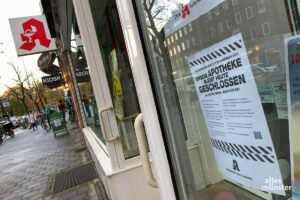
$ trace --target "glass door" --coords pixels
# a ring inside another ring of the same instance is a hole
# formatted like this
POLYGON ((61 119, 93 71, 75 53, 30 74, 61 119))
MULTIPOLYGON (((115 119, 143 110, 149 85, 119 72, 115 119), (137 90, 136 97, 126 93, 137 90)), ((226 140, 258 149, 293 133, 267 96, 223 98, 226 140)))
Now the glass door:
POLYGON ((290 149, 287 110, 285 47, 284 38, 297 34, 298 18, 298 9, 296 1, 289 0, 279 1, 253 0, 249 1, 229 0, 200 1, 196 0, 169 1, 164 0, 134 0, 133 5, 135 9, 147 61, 147 65, 159 113, 162 130, 168 150, 178 193, 181 199, 289 199, 292 191, 281 187, 290 188, 291 184, 290 149), (277 184, 281 189, 272 187, 277 184))
MULTIPOLYGON (((130 1, 113 1, 103 0, 99 1, 91 0, 87 1, 83 0, 74 0, 75 9, 82 38, 86 57, 91 70, 91 76, 93 84, 97 82, 95 90, 101 124, 102 133, 113 168, 117 171, 122 169, 133 170, 139 167, 141 163, 134 126, 134 122, 139 114, 142 112, 144 117, 139 116, 140 126, 139 130, 143 130, 143 125, 147 133, 150 149, 149 155, 150 159, 147 159, 149 176, 150 174, 153 187, 157 187, 156 181, 153 177, 157 178, 159 190, 161 191, 162 199, 175 199, 172 179, 170 175, 170 170, 161 132, 148 74, 140 41, 136 22, 132 5, 130 1)), ((144 141, 144 153, 148 154, 147 143, 148 142, 144 141)))
POLYGON ((119 167, 123 168, 133 162, 138 162, 138 158, 139 152, 134 127, 134 120, 140 112, 135 88, 132 76, 131 68, 119 17, 115 2, 113 1, 102 0, 100 1, 90 0, 82 3, 86 10, 86 19, 89 20, 92 26, 91 29, 96 37, 93 39, 94 45, 98 49, 93 49, 93 51, 98 51, 101 58, 93 58, 94 60, 98 59, 101 64, 94 67, 101 70, 100 85, 102 91, 111 99, 107 99, 106 105, 99 109, 99 113, 100 122, 102 122, 102 132, 108 132, 112 131, 114 135, 105 137, 106 143, 114 144, 119 167), (105 119, 109 113, 114 115, 110 122, 111 127, 105 127, 105 119))
POLYGON ((93 0, 85 1, 76 0, 76 13, 79 17, 79 26, 83 35, 82 39, 84 44, 85 54, 91 70, 92 83, 96 83, 94 90, 98 93, 97 97, 98 111, 104 143, 106 144, 108 153, 115 168, 122 169, 135 166, 136 168, 140 163, 140 155, 134 127, 134 122, 136 118, 141 112, 132 71, 136 65, 130 61, 128 52, 117 6, 115 1, 102 0, 98 1, 93 0))

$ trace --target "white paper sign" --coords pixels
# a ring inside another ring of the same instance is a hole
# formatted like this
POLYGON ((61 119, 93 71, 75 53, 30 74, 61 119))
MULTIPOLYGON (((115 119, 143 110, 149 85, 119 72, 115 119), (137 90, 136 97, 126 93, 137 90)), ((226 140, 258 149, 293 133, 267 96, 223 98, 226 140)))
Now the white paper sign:
POLYGON ((55 40, 51 37, 45 16, 43 15, 37 15, 39 16, 34 16, 18 18, 9 19, 9 21, 16 49, 18 56, 20 56, 39 53, 47 51, 55 50, 56 48, 55 40))
POLYGON ((190 23, 196 19, 209 11, 214 8, 221 3, 225 1, 223 0, 189 0, 187 4, 181 3, 178 4, 178 10, 176 10, 172 12, 172 16, 165 26, 164 27, 165 33, 165 37, 167 37, 176 31, 180 29, 186 25, 190 23))
POLYGON ((242 184, 261 190, 283 195, 285 195, 280 172, 274 148, 254 78, 250 66, 242 36, 240 33, 188 57, 188 60, 200 103, 205 117, 206 123, 210 136, 219 170, 226 176, 242 184))
POLYGON ((57 119, 55 120, 54 121, 54 126, 57 127, 61 126, 62 124, 61 119, 57 119))
POLYGON ((273 88, 273 84, 271 83, 267 83, 265 84, 261 84, 257 86, 258 92, 261 99, 261 102, 264 103, 274 103, 273 88))
POLYGON ((76 46, 79 47, 83 46, 82 39, 81 35, 77 34, 76 33, 75 38, 76 46))
POLYGON ((283 81, 279 82, 273 83, 273 89, 275 101, 276 106, 277 110, 278 118, 281 119, 288 119, 288 111, 287 94, 287 90, 286 81, 283 81))

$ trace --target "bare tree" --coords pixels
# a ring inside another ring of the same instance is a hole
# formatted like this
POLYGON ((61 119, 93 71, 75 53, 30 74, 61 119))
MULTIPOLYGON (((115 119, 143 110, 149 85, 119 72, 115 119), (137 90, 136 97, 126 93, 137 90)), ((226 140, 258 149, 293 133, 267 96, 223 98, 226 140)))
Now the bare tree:
POLYGON ((35 94, 37 100, 38 98, 39 102, 43 109, 45 109, 45 107, 44 103, 47 104, 48 104, 48 100, 47 99, 46 94, 48 91, 47 87, 43 86, 41 82, 39 82, 34 78, 32 74, 31 73, 31 78, 32 78, 34 94, 35 94))
POLYGON ((22 78, 21 73, 18 66, 17 66, 11 62, 6 63, 11 66, 14 71, 16 75, 16 79, 13 79, 15 83, 15 86, 13 87, 11 87, 7 85, 5 85, 9 90, 11 94, 15 96, 19 101, 21 101, 25 108, 28 113, 28 107, 26 103, 26 95, 27 89, 25 86, 25 81, 26 81, 28 77, 22 78))
POLYGON ((168 15, 167 14, 168 10, 163 6, 159 6, 156 0, 143 0, 143 5, 145 13, 146 13, 147 19, 146 21, 149 35, 152 42, 153 48, 160 58, 161 57, 166 65, 170 65, 171 63, 170 64, 169 54, 167 50, 164 46, 164 43, 165 35, 163 30, 159 30, 160 26, 161 28, 167 23, 168 19, 168 15))

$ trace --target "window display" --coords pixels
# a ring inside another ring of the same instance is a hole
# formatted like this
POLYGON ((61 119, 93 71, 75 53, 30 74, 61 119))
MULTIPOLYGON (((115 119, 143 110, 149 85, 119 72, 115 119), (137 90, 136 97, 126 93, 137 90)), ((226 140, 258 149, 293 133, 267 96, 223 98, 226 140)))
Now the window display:
POLYGON ((298 15, 297 4, 290 0, 281 1, 261 0, 244 1, 230 0, 206 1, 188 0, 182 1, 144 0, 134 0, 142 33, 150 76, 153 82, 153 87, 159 110, 162 115, 161 120, 163 130, 172 159, 172 166, 176 175, 177 190, 182 199, 212 199, 225 192, 229 192, 238 199, 274 199, 287 199, 291 197, 290 143, 287 110, 287 99, 285 49, 284 39, 296 33, 298 15))
POLYGON ((139 153, 136 137, 134 130, 134 120, 140 112, 131 70, 128 56, 123 34, 121 28, 117 8, 114 1, 96 1, 90 0, 91 7, 91 11, 96 32, 99 46, 105 70, 114 110, 116 118, 124 156, 127 159, 137 156, 139 153))

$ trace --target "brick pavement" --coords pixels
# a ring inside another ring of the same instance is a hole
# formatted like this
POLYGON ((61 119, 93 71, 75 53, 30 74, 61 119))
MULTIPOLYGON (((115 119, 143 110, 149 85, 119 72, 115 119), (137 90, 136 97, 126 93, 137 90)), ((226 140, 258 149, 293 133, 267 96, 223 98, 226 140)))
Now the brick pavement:
POLYGON ((55 195, 51 197, 51 188, 54 175, 62 170, 76 166, 92 160, 88 151, 77 152, 75 151, 86 146, 83 136, 80 130, 69 123, 70 134, 55 138, 51 132, 47 133, 39 126, 37 131, 27 130, 16 130, 16 137, 14 138, 5 140, 0 147, 0 199, 7 200, 13 199, 16 200, 20 199, 25 200, 46 199, 44 200, 54 199, 56 200, 61 199, 84 200, 95 199, 108 200, 104 187, 100 179, 96 179, 87 183, 55 195))

